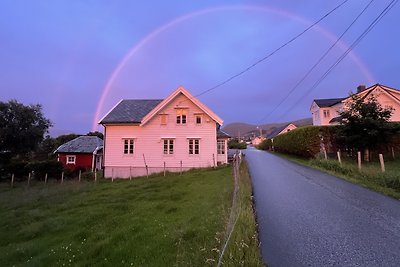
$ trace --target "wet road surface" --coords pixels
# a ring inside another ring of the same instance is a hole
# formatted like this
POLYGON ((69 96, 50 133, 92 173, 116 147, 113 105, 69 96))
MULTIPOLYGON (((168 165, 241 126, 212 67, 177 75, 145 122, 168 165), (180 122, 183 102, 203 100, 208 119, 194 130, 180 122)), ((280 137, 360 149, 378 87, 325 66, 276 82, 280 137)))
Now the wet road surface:
POLYGON ((266 152, 250 148, 245 151, 252 178, 262 255, 265 262, 270 266, 400 266, 400 201, 385 196, 313 169, 296 164, 266 152))

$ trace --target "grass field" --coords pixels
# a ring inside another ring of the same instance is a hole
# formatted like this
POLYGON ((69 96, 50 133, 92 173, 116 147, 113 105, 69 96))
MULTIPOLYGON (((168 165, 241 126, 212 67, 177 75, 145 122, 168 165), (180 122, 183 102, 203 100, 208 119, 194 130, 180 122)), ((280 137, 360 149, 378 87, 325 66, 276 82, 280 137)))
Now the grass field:
MULTIPOLYGON (((168 174, 166 178, 158 176, 128 180, 89 182, 66 182, 62 184, 35 185, 29 188, 25 184, 18 184, 11 190, 8 184, 0 184, 0 266, 7 266, 183 266, 215 266, 225 234, 225 229, 231 206, 233 185, 230 167, 208 170, 193 170, 182 175, 168 174)), ((250 228, 251 235, 255 234, 255 229, 250 228)))
POLYGON ((356 183, 373 190, 395 198, 400 200, 400 158, 387 160, 385 162, 385 167, 386 171, 382 174, 380 163, 376 161, 370 162, 362 162, 362 168, 360 172, 356 160, 348 158, 343 158, 342 166, 336 159, 306 159, 284 154, 277 154, 301 164, 322 170, 351 182, 356 183))

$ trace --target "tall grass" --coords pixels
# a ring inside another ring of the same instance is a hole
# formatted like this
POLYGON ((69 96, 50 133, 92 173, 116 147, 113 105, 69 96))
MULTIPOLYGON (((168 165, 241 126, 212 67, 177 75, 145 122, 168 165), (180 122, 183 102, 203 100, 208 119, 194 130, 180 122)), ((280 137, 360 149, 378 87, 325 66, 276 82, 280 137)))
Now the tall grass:
POLYGON ((239 216, 237 219, 236 223, 223 258, 223 266, 264 266, 262 262, 259 246, 258 236, 255 216, 253 208, 252 191, 252 186, 247 164, 244 160, 240 166, 239 177, 239 189, 237 197, 238 199, 237 207, 239 216))

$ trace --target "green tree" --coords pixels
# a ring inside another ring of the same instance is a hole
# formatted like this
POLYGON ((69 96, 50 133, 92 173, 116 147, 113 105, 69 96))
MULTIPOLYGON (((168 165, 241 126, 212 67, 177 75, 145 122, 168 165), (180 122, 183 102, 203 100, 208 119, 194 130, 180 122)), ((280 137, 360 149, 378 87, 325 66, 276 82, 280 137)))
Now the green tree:
POLYGON ((52 125, 51 121, 49 119, 45 118, 42 112, 42 106, 39 104, 26 106, 14 100, 10 100, 9 102, 0 102, 0 151, 4 152, 7 151, 13 156, 21 155, 22 156, 30 152, 35 150, 43 139, 45 134, 52 125))
POLYGON ((100 138, 100 139, 104 139, 104 137, 103 133, 102 133, 98 131, 93 131, 95 132, 90 132, 85 135, 90 136, 96 136, 100 138))
POLYGON ((352 95, 350 100, 347 104, 346 109, 339 114, 342 118, 341 126, 338 132, 338 136, 340 141, 349 148, 357 149, 357 150, 365 152, 366 158, 369 161, 369 150, 374 148, 378 145, 387 142, 392 135, 397 131, 395 124, 388 123, 394 109, 391 108, 385 108, 380 105, 376 98, 372 96, 365 98, 363 98, 357 95, 352 95))

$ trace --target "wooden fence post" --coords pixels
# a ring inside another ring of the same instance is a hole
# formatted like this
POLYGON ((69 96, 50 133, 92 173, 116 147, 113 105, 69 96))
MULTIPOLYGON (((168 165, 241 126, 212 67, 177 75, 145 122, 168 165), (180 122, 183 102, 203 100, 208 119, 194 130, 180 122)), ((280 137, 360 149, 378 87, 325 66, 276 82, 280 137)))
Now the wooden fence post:
POLYGON ((329 159, 327 157, 327 153, 325 147, 323 148, 324 156, 325 160, 329 159))
POLYGON ((14 174, 12 174, 11 179, 11 188, 13 188, 14 180, 14 174))
POLYGON ((182 175, 182 167, 183 163, 182 165, 182 159, 180 162, 180 175, 182 175))
POLYGON ((29 172, 28 177, 28 188, 30 186, 31 174, 31 172, 29 172))
POLYGON ((133 167, 129 166, 129 181, 132 181, 132 168, 133 167))
POLYGON ((48 176, 47 172, 45 175, 45 184, 47 184, 48 176))
POLYGON ((213 152, 213 167, 216 168, 215 155, 213 152))
POLYGON ((114 180, 114 169, 112 167, 112 183, 114 180))
POLYGON ((395 156, 394 147, 391 147, 392 157, 394 160, 395 158, 395 156))
POLYGON ((358 164, 358 169, 361 170, 361 152, 359 151, 357 152, 358 164))
POLYGON ((379 158, 381 167, 381 171, 384 172, 385 172, 385 166, 384 161, 383 154, 379 154, 379 158))
POLYGON ((64 172, 62 172, 61 181, 62 184, 64 180, 64 172))
POLYGON ((81 170, 79 170, 79 174, 78 179, 80 183, 81 181, 81 170))
POLYGON ((94 175, 95 182, 97 182, 97 170, 95 170, 94 175))
POLYGON ((166 175, 166 162, 164 160, 164 178, 166 175))
POLYGON ((338 160, 340 164, 341 166, 342 164, 340 151, 337 151, 337 154, 338 160))

